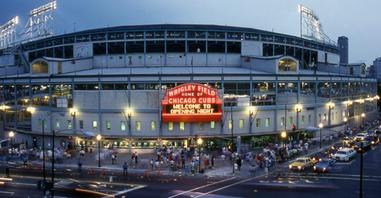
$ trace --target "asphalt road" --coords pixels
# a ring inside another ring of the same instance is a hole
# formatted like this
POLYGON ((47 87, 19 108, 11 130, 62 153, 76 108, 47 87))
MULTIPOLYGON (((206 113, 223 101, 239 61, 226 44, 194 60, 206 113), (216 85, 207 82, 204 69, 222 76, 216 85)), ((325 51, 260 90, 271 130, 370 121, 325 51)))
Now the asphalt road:
MULTIPOLYGON (((139 175, 129 174, 129 176, 124 176, 119 173, 108 173, 114 176, 112 185, 103 190, 116 197, 169 197, 173 198, 178 197, 251 197, 279 197, 283 198, 308 197, 322 197, 327 198, 332 197, 336 198, 343 197, 348 198, 355 197, 359 197, 359 185, 360 157, 358 153, 356 158, 348 163, 337 163, 331 172, 326 174, 316 174, 311 171, 306 171, 302 173, 289 172, 286 165, 275 173, 268 176, 254 177, 207 178, 202 176, 188 177, 179 176, 147 175, 139 175)), ((41 179, 41 172, 37 169, 12 169, 11 174, 13 181, 0 186, 0 197, 42 197, 42 191, 36 188, 37 181, 41 179)), ((377 198, 381 196, 381 156, 381 145, 378 146, 364 154, 364 198, 377 198)), ((79 173, 75 171, 65 170, 58 170, 56 174, 56 182, 63 178, 71 178, 76 179, 83 183, 97 181, 107 185, 109 180, 108 174, 104 176, 99 173, 89 174, 86 172, 79 173)), ((75 192, 65 191, 56 191, 56 196, 61 197, 104 197, 104 194, 99 195, 75 192)))

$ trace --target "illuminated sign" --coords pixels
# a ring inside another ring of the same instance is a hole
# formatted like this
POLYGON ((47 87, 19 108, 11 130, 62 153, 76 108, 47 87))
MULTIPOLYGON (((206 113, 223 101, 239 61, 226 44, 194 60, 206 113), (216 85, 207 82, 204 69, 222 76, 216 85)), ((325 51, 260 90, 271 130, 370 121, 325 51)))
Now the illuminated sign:
POLYGON ((222 101, 218 95, 217 89, 212 88, 205 85, 194 83, 187 84, 183 84, 168 90, 167 91, 162 102, 162 122, 201 122, 220 121, 222 114, 222 101))

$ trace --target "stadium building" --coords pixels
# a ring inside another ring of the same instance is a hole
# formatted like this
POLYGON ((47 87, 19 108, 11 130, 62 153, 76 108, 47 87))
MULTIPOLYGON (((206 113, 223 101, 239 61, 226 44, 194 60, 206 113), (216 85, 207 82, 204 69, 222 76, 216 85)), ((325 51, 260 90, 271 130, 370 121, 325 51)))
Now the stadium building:
POLYGON ((42 134, 50 136, 53 130, 60 145, 92 145, 96 143, 94 135, 101 134, 105 146, 145 148, 163 144, 187 146, 194 137, 214 138, 278 136, 283 130, 291 135, 303 131, 317 128, 320 123, 326 128, 349 125, 355 127, 377 118, 377 80, 366 77, 364 64, 340 65, 340 53, 344 54, 336 44, 321 42, 294 36, 250 28, 210 25, 163 24, 110 27, 70 33, 22 43, 16 47, 1 49, 0 54, 0 93, 3 129, 5 134, 11 130, 17 132, 17 141, 38 144, 42 134))

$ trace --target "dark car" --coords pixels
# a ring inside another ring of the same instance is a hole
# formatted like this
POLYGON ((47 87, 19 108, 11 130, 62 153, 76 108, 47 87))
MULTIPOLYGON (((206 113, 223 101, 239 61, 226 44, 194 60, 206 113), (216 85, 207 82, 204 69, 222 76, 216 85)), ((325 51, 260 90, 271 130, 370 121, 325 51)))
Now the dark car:
POLYGON ((313 170, 315 172, 321 173, 330 172, 333 166, 336 162, 336 160, 331 158, 322 158, 319 162, 314 165, 313 170))
POLYGON ((369 151, 367 150, 371 149, 372 143, 371 145, 371 140, 368 138, 365 139, 365 140, 357 142, 354 144, 353 149, 357 151, 359 153, 369 151), (361 145, 362 143, 362 147, 361 149, 361 145))
POLYGON ((317 153, 316 153, 310 156, 311 158, 312 163, 315 164, 319 162, 320 160, 321 162, 321 159, 326 157, 327 155, 323 152, 319 152, 317 153))

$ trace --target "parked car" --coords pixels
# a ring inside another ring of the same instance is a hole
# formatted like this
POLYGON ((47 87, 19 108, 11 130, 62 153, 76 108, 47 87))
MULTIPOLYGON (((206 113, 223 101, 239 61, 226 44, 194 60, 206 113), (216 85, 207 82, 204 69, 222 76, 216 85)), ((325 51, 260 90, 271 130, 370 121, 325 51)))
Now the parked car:
POLYGON ((339 149, 333 156, 332 154, 332 158, 336 159, 338 161, 345 161, 347 162, 354 158, 356 154, 356 151, 354 149, 350 148, 343 148, 339 149))
POLYGON ((313 171, 316 172, 322 173, 329 172, 331 171, 332 167, 336 162, 336 160, 332 158, 322 158, 318 163, 313 166, 313 171))
POLYGON ((311 158, 307 157, 300 157, 295 160, 295 161, 290 164, 289 165, 289 169, 293 171, 300 171, 305 170, 312 167, 313 165, 311 158))

